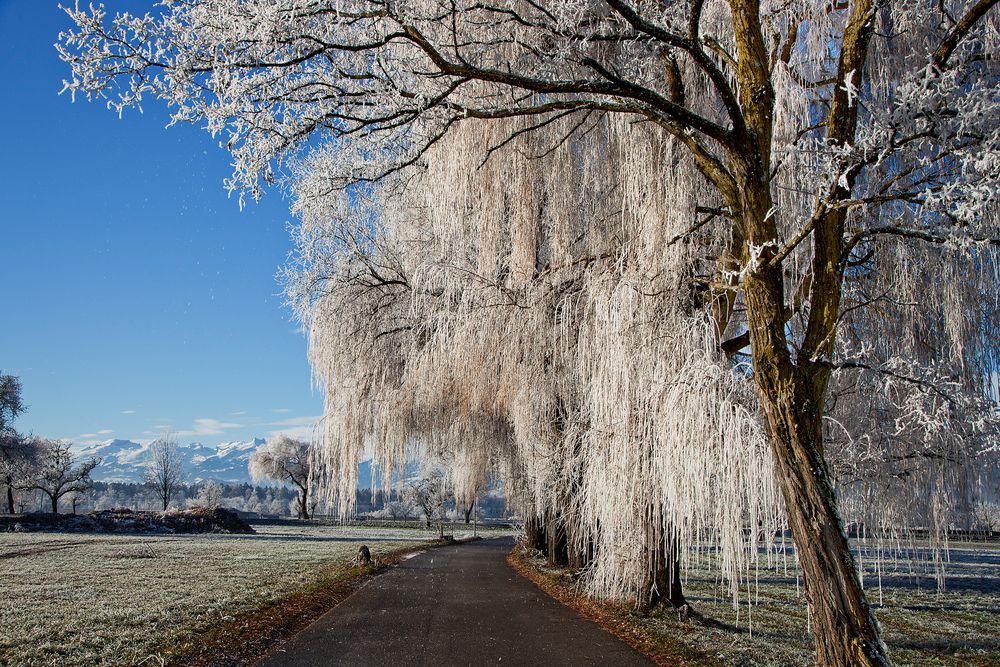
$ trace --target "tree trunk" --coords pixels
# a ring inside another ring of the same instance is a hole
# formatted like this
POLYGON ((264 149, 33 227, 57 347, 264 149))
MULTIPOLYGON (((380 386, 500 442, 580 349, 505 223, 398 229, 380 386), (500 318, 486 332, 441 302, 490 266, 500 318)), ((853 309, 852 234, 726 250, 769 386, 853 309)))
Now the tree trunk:
POLYGON ((310 518, 307 505, 307 488, 301 488, 299 496, 299 517, 304 520, 308 520, 310 518))
POLYGON ((818 665, 891 665, 880 637, 880 629, 872 613, 858 577, 855 561, 840 521, 835 495, 825 462, 812 436, 819 431, 821 414, 805 414, 789 395, 768 402, 767 409, 779 480, 786 503, 787 513, 810 606, 818 665))
POLYGON ((577 540, 571 540, 568 547, 569 567, 575 570, 581 570, 587 566, 593 559, 594 553, 593 539, 589 539, 581 545, 577 545, 577 540))
POLYGON ((526 536, 526 546, 530 549, 538 551, 542 553, 547 553, 547 540, 545 532, 545 524, 541 517, 534 516, 529 518, 525 521, 524 528, 526 536))
POLYGON ((551 567, 563 567, 569 565, 568 542, 568 537, 565 523, 562 516, 554 512, 549 514, 549 520, 546 526, 548 565, 551 567))
POLYGON ((662 603, 667 603, 674 609, 687 609, 687 601, 684 595, 680 575, 679 543, 676 532, 671 524, 666 524, 658 511, 650 505, 646 513, 646 571, 638 600, 639 608, 646 612, 662 603))
POLYGON ((59 498, 55 495, 50 495, 52 513, 58 513, 58 502, 59 498))
POLYGON ((781 488, 810 606, 817 664, 821 666, 891 665, 876 622, 858 578, 856 566, 840 521, 834 492, 823 455, 822 422, 825 394, 830 372, 829 366, 799 356, 797 367, 791 360, 784 328, 781 268, 766 268, 747 276, 744 286, 753 345, 754 378, 767 416, 778 480, 781 488))
POLYGON ((473 501, 468 508, 464 513, 465 523, 468 524, 470 523, 470 519, 475 505, 475 501, 473 501))
POLYGON ((15 507, 14 503, 13 488, 9 482, 7 485, 7 510, 9 514, 14 514, 15 507))

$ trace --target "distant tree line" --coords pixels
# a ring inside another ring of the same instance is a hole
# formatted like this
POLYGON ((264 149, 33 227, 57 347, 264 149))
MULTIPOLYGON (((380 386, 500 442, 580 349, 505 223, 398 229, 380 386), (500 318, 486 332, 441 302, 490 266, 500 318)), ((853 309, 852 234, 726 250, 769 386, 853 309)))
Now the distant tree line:
MULTIPOLYGON (((246 483, 228 483, 211 480, 179 485, 172 497, 170 507, 209 506, 220 506, 263 515, 287 516, 296 501, 296 494, 294 490, 280 486, 270 487, 257 486, 246 483)), ((108 509, 118 507, 125 507, 136 510, 162 510, 162 501, 157 489, 148 484, 115 482, 96 482, 88 500, 92 509, 108 509)))
MULTIPOLYGON (((254 481, 264 485, 209 480, 189 482, 176 439, 166 432, 150 444, 143 482, 96 482, 90 474, 102 463, 98 458, 78 459, 71 450, 71 444, 18 433, 12 422, 26 410, 19 377, 0 373, 0 510, 8 513, 82 511, 122 508, 150 511, 197 506, 210 507, 221 506, 263 516, 296 516, 302 519, 335 515, 314 491, 311 444, 281 435, 272 438, 251 455, 248 469, 254 481)), ((484 493, 476 505, 457 506, 453 486, 441 468, 426 467, 419 476, 390 491, 358 488, 354 505, 356 515, 389 520, 422 520, 428 525, 449 519, 470 521, 477 506, 479 518, 503 518, 507 512, 503 497, 484 493)))
MULTIPOLYGON (((201 481, 181 484, 172 496, 169 507, 221 506, 266 517, 297 516, 299 507, 299 489, 281 486, 265 486, 233 482, 201 481)), ((88 488, 63 497, 62 511, 84 512, 116 508, 126 508, 138 511, 156 511, 162 509, 162 501, 156 488, 147 483, 93 481, 88 488)), ((408 488, 404 488, 403 492, 366 489, 356 491, 357 517, 403 521, 428 521, 424 510, 410 498, 408 488)), ((14 495, 14 513, 51 511, 51 499, 40 490, 19 490, 14 495)), ((488 495, 478 501, 478 518, 483 519, 505 518, 508 514, 503 497, 488 495)), ((463 522, 467 508, 457 507, 452 498, 440 506, 440 516, 436 508, 430 520, 435 521, 439 518, 463 522)), ((335 512, 328 512, 323 502, 310 506, 310 515, 314 517, 336 517, 335 512)), ((5 500, 2 510, 9 511, 5 500)))

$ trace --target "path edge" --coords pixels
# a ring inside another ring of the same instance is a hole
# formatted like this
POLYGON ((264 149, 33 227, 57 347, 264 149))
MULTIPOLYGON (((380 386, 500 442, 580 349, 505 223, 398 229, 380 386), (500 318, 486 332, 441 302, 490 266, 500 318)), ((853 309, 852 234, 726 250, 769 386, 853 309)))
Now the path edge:
POLYGON ((648 628, 629 618, 631 614, 625 610, 629 605, 591 598, 576 591, 574 586, 559 580, 557 575, 547 574, 539 569, 524 546, 517 542, 506 558, 507 564, 519 575, 532 583, 543 592, 561 604, 574 610, 581 616, 596 624, 651 660, 660 667, 698 666, 721 667, 727 664, 715 656, 678 641, 672 641, 667 637, 648 628))

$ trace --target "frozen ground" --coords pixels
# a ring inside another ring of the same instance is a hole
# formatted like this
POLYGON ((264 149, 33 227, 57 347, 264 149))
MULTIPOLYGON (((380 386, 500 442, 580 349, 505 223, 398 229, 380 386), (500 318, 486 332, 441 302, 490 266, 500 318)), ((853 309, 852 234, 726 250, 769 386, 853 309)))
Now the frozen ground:
POLYGON ((237 612, 249 610, 285 596, 355 556, 360 544, 367 544, 375 555, 427 540, 432 534, 410 528, 373 528, 296 525, 264 525, 253 535, 136 536, 44 533, 0 533, 0 665, 61 665, 132 664, 151 658, 144 664, 157 664, 156 651, 183 634, 218 623, 237 612))
MULTIPOLYGON (((917 547, 917 561, 882 562, 866 559, 864 583, 896 665, 1000 665, 1000 544, 953 543, 945 570, 945 591, 938 592, 928 550, 917 547)), ((655 625, 669 636, 677 636, 736 665, 813 665, 812 641, 808 632, 805 596, 789 557, 787 567, 783 562, 770 569, 762 569, 755 581, 741 591, 742 604, 738 612, 733 609, 727 588, 705 571, 689 571, 686 592, 689 602, 708 619, 680 627, 672 614, 659 614, 641 622, 655 625), (748 598, 757 604, 746 605, 748 598)))

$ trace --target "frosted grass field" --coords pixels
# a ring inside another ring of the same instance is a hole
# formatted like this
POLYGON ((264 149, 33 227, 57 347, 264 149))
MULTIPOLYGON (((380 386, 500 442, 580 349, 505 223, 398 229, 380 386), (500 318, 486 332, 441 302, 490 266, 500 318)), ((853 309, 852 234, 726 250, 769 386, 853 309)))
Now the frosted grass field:
MULTIPOLYGON (((945 590, 938 592, 930 563, 882 562, 880 590, 877 570, 871 559, 864 561, 866 590, 896 665, 932 666, 1000 665, 1000 543, 953 542, 950 548, 945 590)), ((801 580, 797 581, 794 566, 762 570, 750 586, 742 588, 740 610, 734 610, 727 588, 705 569, 689 571, 684 593, 694 608, 711 620, 707 622, 678 627, 675 614, 659 614, 647 620, 667 636, 684 636, 686 641, 734 665, 805 666, 813 664, 813 645, 807 622, 807 609, 801 580), (748 607, 748 597, 759 603, 748 607)))
POLYGON ((434 533, 410 528, 375 528, 334 526, 256 526, 257 535, 184 535, 172 536, 35 533, 0 533, 0 665, 76 665, 158 663, 156 652, 184 634, 225 621, 238 612, 247 611, 283 597, 318 578, 323 571, 354 558, 360 544, 367 544, 374 556, 434 538, 434 533))

